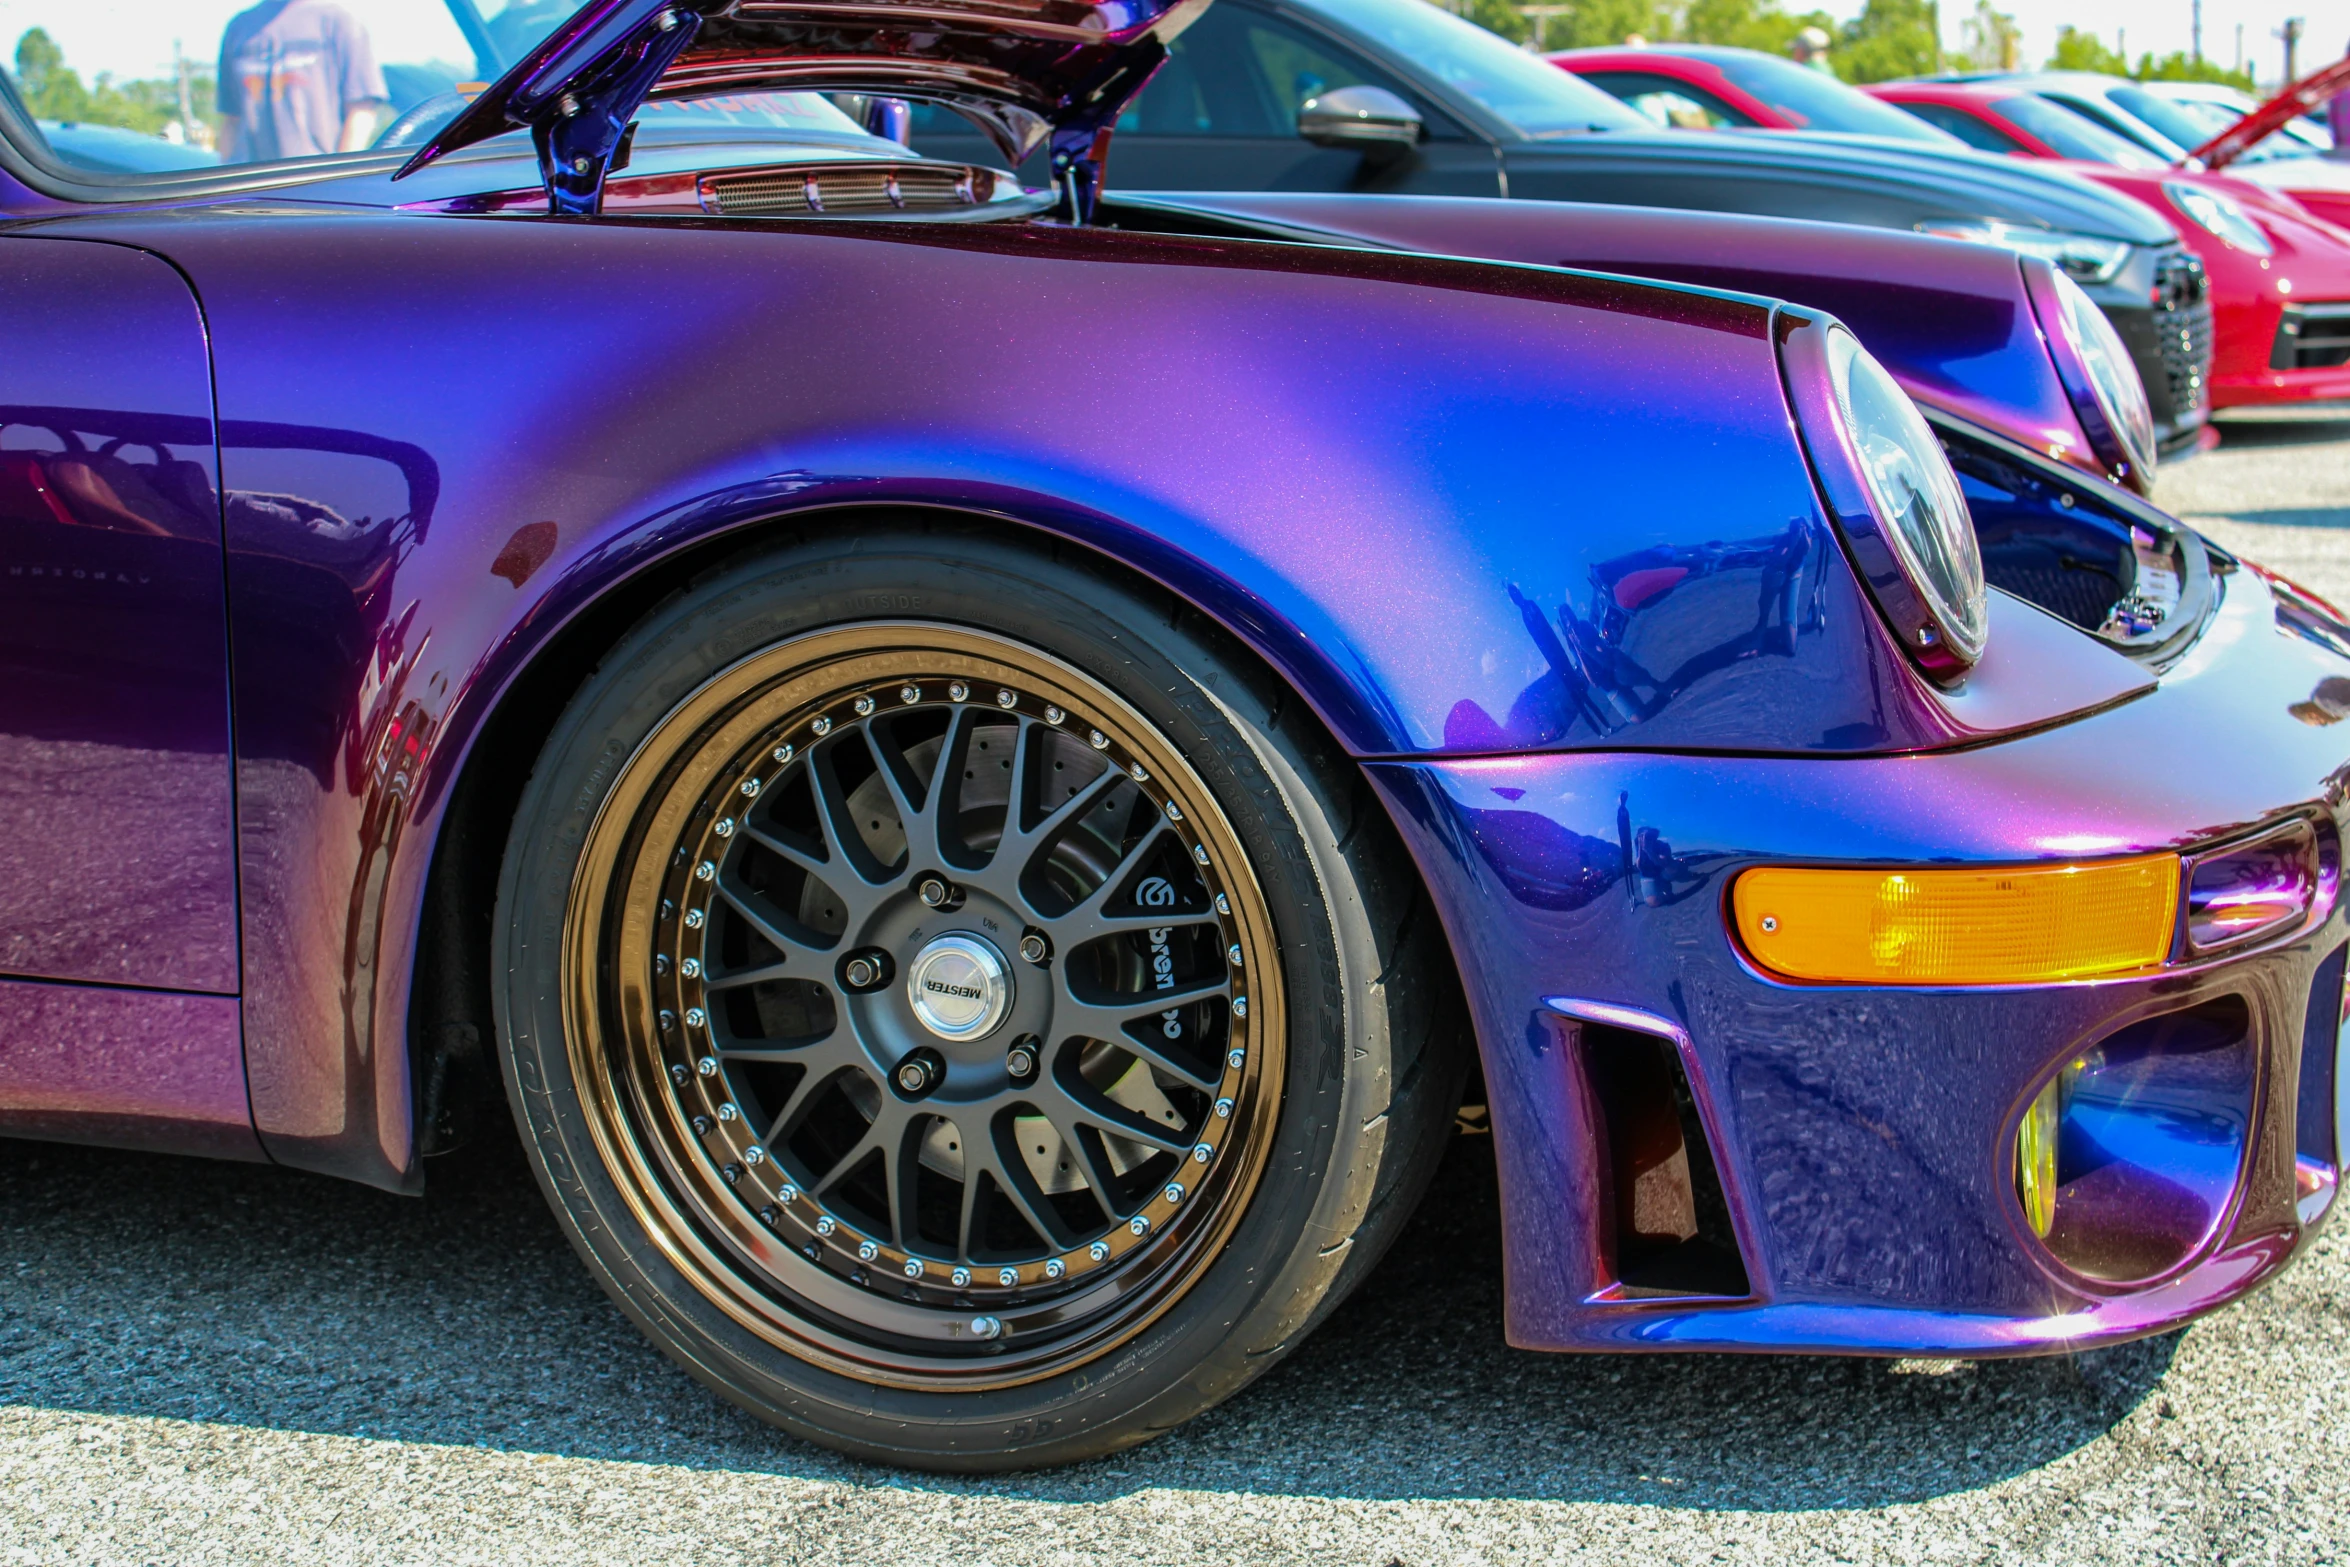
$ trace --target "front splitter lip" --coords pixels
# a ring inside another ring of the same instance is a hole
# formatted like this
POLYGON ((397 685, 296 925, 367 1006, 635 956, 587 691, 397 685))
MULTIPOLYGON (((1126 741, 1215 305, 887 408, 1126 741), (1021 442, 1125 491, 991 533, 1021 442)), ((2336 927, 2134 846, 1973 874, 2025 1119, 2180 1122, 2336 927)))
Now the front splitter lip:
POLYGON ((2296 1233, 2275 1231, 2233 1241, 2181 1275, 2152 1288, 2040 1315, 1965 1313, 1866 1304, 1782 1303, 1700 1305, 1632 1301, 1579 1313, 1562 1335, 1514 1347, 1550 1350, 1868 1355, 1974 1359, 2064 1353, 2112 1345, 2168 1330, 2239 1299, 2281 1272, 2320 1227, 2315 1224, 2296 1233))
POLYGON ((2287 371, 2265 369, 2253 373, 2214 377, 2211 383, 2211 407, 2216 411, 2273 404, 2292 404, 2350 399, 2350 366, 2338 369, 2287 371))

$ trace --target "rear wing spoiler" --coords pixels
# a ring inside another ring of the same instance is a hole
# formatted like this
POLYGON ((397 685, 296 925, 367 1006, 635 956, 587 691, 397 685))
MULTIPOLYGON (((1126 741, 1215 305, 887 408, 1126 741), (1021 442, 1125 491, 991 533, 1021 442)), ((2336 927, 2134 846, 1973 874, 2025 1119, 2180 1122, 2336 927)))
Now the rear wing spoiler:
POLYGON ((586 214, 599 210, 602 185, 643 102, 764 91, 821 91, 923 99, 955 109, 979 126, 1014 165, 1049 140, 1053 175, 1076 222, 1090 217, 1113 121, 1167 58, 1167 44, 1204 10, 1209 0, 590 0, 417 151, 396 177, 403 177, 460 148, 518 128, 531 130, 553 213, 586 214))

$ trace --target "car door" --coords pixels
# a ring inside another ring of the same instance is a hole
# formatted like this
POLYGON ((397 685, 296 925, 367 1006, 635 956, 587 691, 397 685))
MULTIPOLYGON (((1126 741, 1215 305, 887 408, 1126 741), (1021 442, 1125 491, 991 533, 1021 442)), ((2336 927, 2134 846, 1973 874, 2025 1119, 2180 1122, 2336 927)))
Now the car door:
POLYGON ((0 237, 0 623, 0 1131, 251 1155, 238 1026, 239 971, 221 528, 207 342, 196 302, 176 270, 151 254, 118 245, 15 234, 0 237))
MULTIPOLYGON (((1496 149, 1388 72, 1318 29, 1257 7, 1221 0, 1173 42, 1167 63, 1116 123, 1106 182, 1112 190, 1346 191, 1493 196, 1502 194, 1496 149), (1356 152, 1315 146, 1297 135, 1297 108, 1320 93, 1351 85, 1375 85, 1395 92, 1419 110, 1427 130, 1421 144, 1393 162, 1375 162, 1356 152)), ((950 111, 917 107, 913 145, 926 155, 997 164, 1001 154, 950 111)), ((1021 167, 1021 178, 1031 186, 1048 183, 1040 155, 1021 167)))
POLYGON ((234 993, 237 977, 221 538, 207 351, 196 303, 176 271, 153 255, 116 245, 10 235, 0 246, 0 544, 0 894, 0 973, 64 980, 234 993))

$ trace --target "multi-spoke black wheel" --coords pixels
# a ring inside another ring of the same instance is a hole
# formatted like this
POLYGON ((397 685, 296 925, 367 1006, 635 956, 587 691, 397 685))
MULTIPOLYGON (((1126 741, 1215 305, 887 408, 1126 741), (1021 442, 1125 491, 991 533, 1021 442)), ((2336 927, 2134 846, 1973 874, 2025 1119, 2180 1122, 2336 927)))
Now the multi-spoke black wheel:
POLYGON ((905 1461, 980 1466, 1046 1461, 1138 1441, 1253 1376, 1377 1252, 1424 1177, 1458 1077, 1450 1039, 1431 1043, 1448 976, 1408 979, 1391 943, 1412 883, 1363 790, 1332 791, 1291 737, 1241 710, 1258 678, 1097 580, 972 540, 896 560, 870 546, 813 574, 791 555, 756 560, 694 590, 638 630, 572 704, 533 779, 509 849, 502 929, 506 1061, 526 1134, 559 1212, 618 1299, 689 1368, 758 1412, 840 1446, 905 1461), (839 614, 861 584, 895 567, 899 603, 946 612, 899 619, 839 614))

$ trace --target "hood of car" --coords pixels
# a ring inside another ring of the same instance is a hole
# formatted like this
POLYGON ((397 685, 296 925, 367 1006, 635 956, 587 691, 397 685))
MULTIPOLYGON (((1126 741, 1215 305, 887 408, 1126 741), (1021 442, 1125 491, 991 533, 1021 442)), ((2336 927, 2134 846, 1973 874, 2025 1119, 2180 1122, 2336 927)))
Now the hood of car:
POLYGON ((2296 118, 2307 113, 2350 85, 2350 57, 2334 63, 2294 84, 2189 154, 2210 170, 2223 168, 2296 118))
POLYGON ((1641 171, 1685 176, 1712 169, 1729 181, 1749 180, 1776 187, 1799 185, 1818 195, 1810 210, 1795 212, 1786 201, 1744 210, 1843 221, 1877 222, 1848 213, 1898 205, 1924 219, 1978 216, 2152 246, 2176 241, 2170 226, 2143 205, 2071 174, 2017 159, 1956 148, 1947 150, 1888 140, 1813 132, 1652 131, 1625 131, 1513 145, 1508 154, 1512 169, 1551 162, 1579 173, 1611 168, 1630 176, 1641 171))
POLYGON ((404 176, 455 150, 521 127, 533 132, 554 211, 593 211, 605 172, 624 162, 628 126, 644 102, 775 91, 821 91, 917 98, 950 106, 980 126, 1015 164, 1050 137, 1056 170, 1097 161, 1110 124, 1166 58, 1168 42, 1204 10, 1209 0, 590 0, 422 147, 401 172, 404 176))

